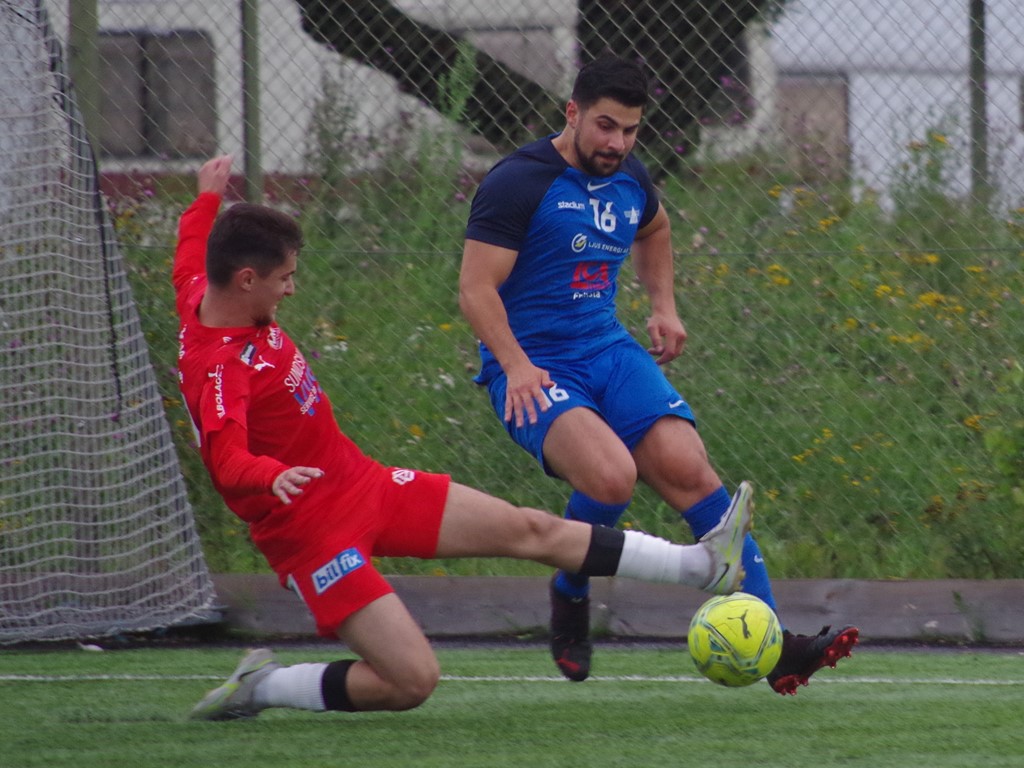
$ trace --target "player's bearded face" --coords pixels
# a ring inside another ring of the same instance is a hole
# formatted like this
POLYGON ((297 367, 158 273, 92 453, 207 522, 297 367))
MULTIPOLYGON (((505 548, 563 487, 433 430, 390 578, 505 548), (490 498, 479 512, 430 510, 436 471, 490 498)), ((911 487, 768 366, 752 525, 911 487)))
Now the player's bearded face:
POLYGON ((582 171, 590 176, 603 177, 613 175, 619 168, 624 158, 623 154, 606 151, 594 150, 587 153, 578 134, 574 138, 575 151, 582 171))
POLYGON ((609 176, 618 171, 622 163, 634 146, 642 112, 640 107, 627 107, 605 97, 584 111, 578 112, 573 133, 573 145, 576 158, 581 170, 588 175, 602 177, 609 176))

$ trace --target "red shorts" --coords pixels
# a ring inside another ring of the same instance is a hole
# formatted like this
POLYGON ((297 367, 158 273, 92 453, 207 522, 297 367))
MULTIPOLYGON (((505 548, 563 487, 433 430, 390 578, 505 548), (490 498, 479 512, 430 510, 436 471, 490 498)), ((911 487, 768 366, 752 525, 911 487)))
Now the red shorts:
POLYGON ((313 616, 320 636, 334 636, 342 623, 352 614, 394 590, 372 564, 372 556, 432 558, 435 554, 450 482, 449 476, 391 467, 382 480, 360 495, 356 509, 347 502, 344 509, 338 509, 329 534, 308 549, 312 556, 278 574, 282 585, 292 589, 303 599, 313 616))

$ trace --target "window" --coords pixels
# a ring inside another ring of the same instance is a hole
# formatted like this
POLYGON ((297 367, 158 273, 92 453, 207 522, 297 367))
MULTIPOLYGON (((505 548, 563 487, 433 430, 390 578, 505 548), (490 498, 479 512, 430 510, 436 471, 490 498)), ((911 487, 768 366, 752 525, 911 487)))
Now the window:
POLYGON ((167 159, 208 156, 216 152, 216 120, 213 46, 205 33, 193 30, 166 32, 138 31, 100 32, 99 43, 102 112, 98 136, 101 154, 111 157, 150 157, 167 159))

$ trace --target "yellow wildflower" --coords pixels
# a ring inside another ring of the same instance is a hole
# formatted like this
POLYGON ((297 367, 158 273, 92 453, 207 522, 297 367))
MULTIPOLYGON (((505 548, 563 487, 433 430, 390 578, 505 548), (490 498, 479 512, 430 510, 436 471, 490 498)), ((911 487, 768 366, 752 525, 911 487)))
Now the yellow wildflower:
POLYGON ((979 414, 973 414, 963 419, 963 424, 970 429, 975 431, 982 432, 982 424, 981 424, 983 417, 979 414))

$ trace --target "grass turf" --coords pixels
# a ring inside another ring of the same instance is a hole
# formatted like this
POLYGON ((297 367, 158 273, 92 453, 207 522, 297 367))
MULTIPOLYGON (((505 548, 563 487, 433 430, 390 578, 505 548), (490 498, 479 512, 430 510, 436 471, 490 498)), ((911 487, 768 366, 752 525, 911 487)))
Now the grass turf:
MULTIPOLYGON (((598 648, 594 679, 578 685, 557 678, 542 647, 439 649, 444 677, 433 697, 424 706, 406 713, 313 713, 273 709, 250 721, 211 723, 189 721, 186 714, 197 699, 231 672, 240 654, 238 649, 183 648, 118 651, 6 651, 0 654, 0 742, 4 767, 233 766, 287 768, 330 765, 405 766, 644 766, 677 765, 827 767, 832 766, 1018 766, 1020 758, 1019 705, 1024 687, 1024 656, 1021 652, 861 650, 834 670, 824 670, 797 697, 779 698, 763 682, 746 689, 723 689, 696 677, 684 649, 598 648)), ((345 655, 325 646, 281 650, 283 662, 327 660, 345 655)))

